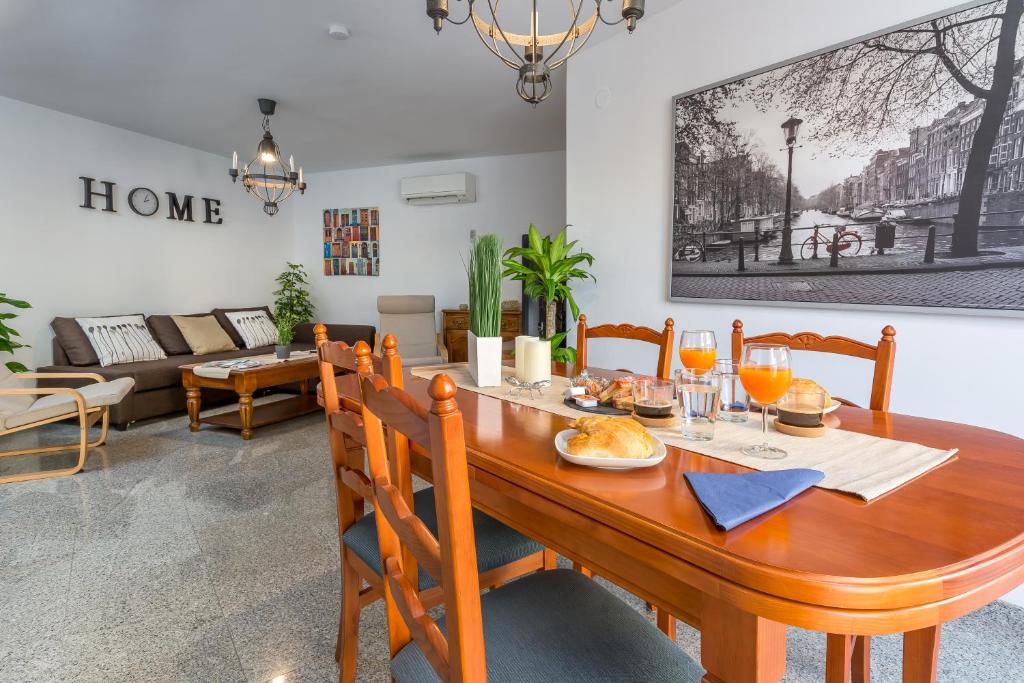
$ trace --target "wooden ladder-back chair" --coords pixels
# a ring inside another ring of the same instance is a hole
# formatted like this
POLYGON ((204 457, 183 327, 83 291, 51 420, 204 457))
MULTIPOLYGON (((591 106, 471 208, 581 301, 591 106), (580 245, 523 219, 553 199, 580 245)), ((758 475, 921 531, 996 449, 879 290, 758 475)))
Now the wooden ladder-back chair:
MULTIPOLYGON (((732 340, 732 357, 738 361, 742 353, 742 348, 745 343, 769 343, 785 345, 794 350, 829 353, 860 358, 874 362, 874 367, 869 406, 871 410, 888 411, 889 407, 896 348, 894 337, 897 331, 889 324, 882 329, 880 341, 875 345, 841 336, 824 336, 811 332, 803 332, 792 334, 777 332, 744 337, 743 323, 736 319, 733 323, 732 340)), ((836 401, 856 407, 860 406, 845 399, 835 397, 836 401)))
POLYGON ((656 630, 644 617, 595 583, 574 572, 558 569, 536 573, 481 595, 480 588, 486 585, 477 573, 479 539, 475 525, 469 485, 469 473, 462 418, 455 400, 456 386, 449 377, 440 373, 431 380, 428 392, 432 403, 429 412, 402 390, 390 386, 380 377, 360 377, 364 405, 362 426, 351 415, 342 418, 349 433, 364 430, 371 473, 380 550, 384 558, 385 582, 392 678, 399 683, 435 680, 479 683, 513 681, 565 680, 579 681, 610 680, 679 681, 696 683, 703 673, 700 666, 656 630), (393 446, 398 438, 414 442, 429 455, 436 492, 437 534, 409 509, 391 478, 393 446), (411 561, 441 581, 445 611, 443 623, 433 621, 409 571, 411 561))
MULTIPOLYGON (((376 376, 380 382, 400 390, 403 385, 402 365, 395 338, 389 334, 382 342, 383 356, 375 357, 366 342, 358 342, 353 349, 341 342, 331 342, 326 339, 326 329, 319 325, 315 333, 320 361, 321 389, 327 420, 337 495, 342 579, 341 611, 335 654, 341 668, 341 681, 355 681, 360 609, 384 596, 382 563, 375 517, 363 515, 363 500, 373 498, 372 486, 364 471, 365 440, 358 378, 376 376), (368 588, 360 589, 364 580, 368 588)), ((556 558, 553 552, 477 510, 473 515, 480 532, 482 546, 479 582, 486 587, 493 587, 521 575, 555 567, 556 558)), ((430 487, 414 493, 407 439, 397 434, 389 437, 391 470, 389 474, 408 509, 415 510, 429 528, 440 523, 434 516, 434 489, 430 487)), ((407 554, 409 573, 423 603, 431 608, 442 601, 442 591, 433 575, 418 573, 411 554, 407 554)))
POLYGON ((674 332, 674 322, 672 318, 666 319, 664 329, 660 332, 652 328, 627 324, 610 324, 588 327, 586 315, 580 314, 577 326, 577 373, 588 366, 588 338, 611 338, 641 341, 653 344, 659 347, 659 353, 655 376, 664 379, 670 379, 673 354, 674 332))

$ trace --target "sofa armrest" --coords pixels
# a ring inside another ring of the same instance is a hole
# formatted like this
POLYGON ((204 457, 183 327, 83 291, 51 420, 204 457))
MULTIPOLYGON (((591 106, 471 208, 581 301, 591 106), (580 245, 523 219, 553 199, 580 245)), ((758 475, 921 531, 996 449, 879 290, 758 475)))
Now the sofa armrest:
POLYGON ((78 388, 97 381, 108 381, 109 379, 97 372, 84 371, 82 367, 66 365, 54 365, 50 366, 39 367, 32 375, 37 380, 37 384, 42 387, 67 387, 78 388), (97 376, 102 380, 96 380, 97 376))
MULTIPOLYGON (((353 347, 357 341, 365 341, 369 346, 373 344, 376 331, 375 326, 369 325, 325 324, 329 341, 343 341, 353 347)), ((302 323, 295 327, 294 341, 298 343, 315 344, 313 329, 315 323, 302 323)))

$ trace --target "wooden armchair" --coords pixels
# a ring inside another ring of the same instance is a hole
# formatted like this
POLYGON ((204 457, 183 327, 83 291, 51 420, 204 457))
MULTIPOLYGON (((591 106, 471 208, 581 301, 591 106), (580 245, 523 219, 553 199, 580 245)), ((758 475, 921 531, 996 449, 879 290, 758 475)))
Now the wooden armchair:
POLYGON ((661 634, 642 616, 597 584, 571 571, 557 569, 533 574, 481 595, 480 589, 488 585, 478 573, 482 530, 472 506, 463 421, 455 400, 456 386, 450 378, 440 373, 429 382, 430 410, 378 377, 361 379, 364 407, 361 426, 350 416, 340 428, 366 441, 378 522, 379 543, 385 566, 385 590, 392 679, 398 683, 427 681, 482 682, 489 680, 541 681, 652 680, 697 683, 703 674, 701 667, 661 634), (437 492, 434 503, 438 525, 431 529, 407 506, 391 475, 395 463, 389 462, 395 437, 416 441, 428 453, 437 492), (416 565, 438 579, 443 587, 444 617, 435 623, 414 578, 416 565))
POLYGON ((627 324, 610 324, 588 327, 586 315, 580 314, 577 326, 577 353, 576 372, 586 369, 588 362, 588 338, 610 338, 643 341, 660 347, 656 371, 656 376, 663 379, 670 379, 674 338, 674 322, 672 318, 666 319, 664 329, 660 332, 652 328, 627 324))
POLYGON ((0 384, 0 437, 77 417, 79 428, 79 440, 75 443, 53 446, 42 446, 4 451, 0 451, 0 457, 40 454, 50 454, 78 449, 78 462, 70 467, 0 477, 0 484, 37 479, 59 477, 75 474, 83 469, 89 450, 104 444, 108 435, 110 406, 120 403, 135 384, 132 378, 120 378, 109 382, 98 373, 20 373, 8 376, 0 384), (24 380, 41 379, 91 380, 95 382, 78 388, 17 386, 24 380), (94 441, 89 441, 89 430, 101 421, 100 434, 94 441))
MULTIPOLYGON (((356 676, 359 617, 362 607, 384 597, 383 567, 375 517, 363 515, 363 500, 374 500, 374 490, 363 466, 366 441, 363 431, 362 405, 359 379, 375 377, 385 385, 400 390, 403 386, 402 363, 394 336, 386 335, 382 341, 383 357, 375 357, 366 343, 359 341, 353 349, 344 343, 328 341, 325 328, 317 325, 316 340, 320 362, 321 384, 319 390, 326 413, 337 495, 341 570, 341 609, 335 654, 341 668, 340 681, 354 681, 356 676)), ((473 516, 478 529, 479 584, 485 587, 494 587, 524 574, 555 567, 556 558, 553 552, 483 513, 474 510, 473 516)), ((405 504, 429 528, 436 529, 439 522, 435 514, 433 486, 413 493, 408 441, 403 437, 389 438, 388 445, 392 467, 390 475, 405 504)), ((436 576, 411 570, 422 603, 432 606, 442 603, 443 593, 436 576)))
MULTIPOLYGON (((824 336, 810 332, 802 332, 795 334, 777 332, 744 337, 743 323, 739 320, 733 322, 732 343, 733 359, 740 359, 744 343, 753 342, 783 344, 794 350, 829 353, 860 358, 872 361, 874 365, 869 409, 887 412, 889 406, 896 348, 894 337, 897 331, 889 324, 882 329, 882 336, 878 344, 874 345, 841 336, 824 336)), ((857 407, 856 403, 835 396, 840 403, 857 407)))

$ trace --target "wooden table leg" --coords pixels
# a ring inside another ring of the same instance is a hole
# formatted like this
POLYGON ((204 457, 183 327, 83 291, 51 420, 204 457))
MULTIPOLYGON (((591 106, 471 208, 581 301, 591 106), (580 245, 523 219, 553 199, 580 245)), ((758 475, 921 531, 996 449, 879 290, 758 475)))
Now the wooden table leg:
POLYGON ((200 428, 199 418, 201 406, 201 390, 197 387, 186 387, 187 406, 187 410, 190 422, 189 427, 191 432, 197 432, 200 428))
POLYGON ((870 636, 857 636, 856 639, 852 659, 852 683, 870 683, 870 636))
POLYGON ((937 664, 941 626, 935 626, 904 633, 903 656, 903 683, 935 683, 937 674, 937 664))
POLYGON ((852 659, 856 637, 843 634, 831 634, 827 634, 826 660, 826 683, 850 683, 852 675, 852 659))
POLYGON ((239 393, 239 410, 241 425, 241 435, 244 441, 252 438, 253 399, 252 393, 239 393))
POLYGON ((299 382, 299 389, 300 395, 309 395, 309 381, 304 379, 299 382))
POLYGON ((754 615, 736 608, 721 600, 705 595, 702 602, 701 615, 701 662, 707 672, 703 680, 707 683, 767 683, 779 681, 785 672, 786 656, 786 626, 754 615))

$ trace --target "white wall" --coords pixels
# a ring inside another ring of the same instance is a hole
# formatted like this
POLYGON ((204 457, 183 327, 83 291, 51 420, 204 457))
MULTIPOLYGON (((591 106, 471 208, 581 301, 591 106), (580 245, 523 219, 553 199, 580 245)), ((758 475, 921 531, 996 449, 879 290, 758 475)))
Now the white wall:
MULTIPOLYGON (((583 51, 569 65, 567 128, 567 219, 585 248, 594 253, 599 284, 580 292, 580 304, 592 322, 627 321, 658 327, 670 315, 678 328, 709 328, 717 331, 720 348, 727 349, 731 320, 740 317, 751 331, 807 329, 874 341, 886 323, 896 326, 898 347, 892 406, 895 411, 981 425, 1024 436, 1014 391, 1024 374, 1014 355, 1024 346, 1024 319, 858 310, 711 304, 670 303, 667 294, 672 158, 671 100, 674 95, 953 6, 953 0, 863 0, 843 3, 814 0, 735 0, 729 3, 695 0, 671 7, 645 21, 634 36, 617 36, 583 51), (612 94, 605 109, 595 106, 595 94, 606 86, 612 94)), ((840 368, 836 360, 801 354, 796 360, 800 374, 826 379, 831 392, 866 402, 870 371, 853 359, 840 368)), ((611 367, 652 365, 653 360, 619 346, 594 344, 594 363, 611 367)), ((1024 605, 1024 590, 1016 596, 1024 605)))
MULTIPOLYGON (((463 259, 469 247, 471 229, 482 235, 491 231, 500 235, 507 246, 517 245, 531 221, 543 228, 558 229, 565 223, 565 156, 563 152, 539 153, 408 164, 309 174, 307 195, 294 204, 294 258, 302 262, 310 273, 319 319, 339 323, 377 324, 376 297, 383 294, 434 294, 438 310, 466 303, 468 297, 463 259), (380 277, 323 276, 322 209, 380 206, 380 277), (451 173, 466 172, 476 175, 478 200, 474 203, 427 206, 408 206, 399 197, 399 184, 402 177, 451 173)), ((519 298, 518 284, 506 283, 505 298, 519 298)))
POLYGON ((229 159, 6 98, 0 98, 0 120, 7 162, 0 167, 0 290, 34 304, 12 324, 33 347, 17 357, 33 367, 51 361, 49 321, 55 316, 84 316, 129 313, 197 313, 218 306, 269 304, 274 278, 288 257, 290 222, 287 205, 273 220, 262 213, 262 206, 231 181, 227 173, 229 159), (83 190, 79 175, 116 182, 114 213, 81 208, 83 190), (134 186, 148 186, 160 195, 161 211, 146 219, 128 209, 127 192, 134 186), (194 195, 194 223, 167 220, 165 191, 194 195), (203 196, 221 199, 222 225, 203 224, 203 196))

